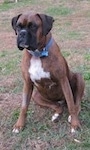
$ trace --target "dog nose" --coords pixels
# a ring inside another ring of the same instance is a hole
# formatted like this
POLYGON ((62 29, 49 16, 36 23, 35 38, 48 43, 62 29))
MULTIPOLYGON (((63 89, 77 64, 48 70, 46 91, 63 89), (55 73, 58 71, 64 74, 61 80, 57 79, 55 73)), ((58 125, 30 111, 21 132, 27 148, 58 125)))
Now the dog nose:
POLYGON ((21 50, 25 48, 27 49, 29 46, 27 42, 27 31, 24 29, 20 31, 17 41, 19 49, 21 50))
POLYGON ((25 38, 27 34, 27 31, 25 30, 21 30, 20 35, 20 37, 25 38))

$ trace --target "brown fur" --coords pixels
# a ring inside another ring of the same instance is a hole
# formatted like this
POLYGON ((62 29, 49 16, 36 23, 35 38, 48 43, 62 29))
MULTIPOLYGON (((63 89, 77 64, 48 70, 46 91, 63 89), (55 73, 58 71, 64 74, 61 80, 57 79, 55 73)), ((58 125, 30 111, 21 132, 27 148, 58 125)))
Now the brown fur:
MULTIPOLYGON (((34 85, 30 78, 30 74, 29 74, 28 70, 30 66, 30 60, 32 56, 29 54, 27 50, 24 50, 24 53, 22 61, 22 73, 24 81, 24 86, 23 90, 24 96, 24 100, 26 101, 26 105, 21 107, 21 110, 19 118, 17 122, 14 127, 15 128, 19 129, 23 127, 25 124, 26 115, 30 100, 31 100, 31 97, 38 105, 52 108, 57 113, 62 113, 62 108, 58 103, 58 101, 64 100, 66 101, 69 113, 72 117, 71 123, 71 127, 75 128, 80 127, 80 123, 78 117, 78 115, 80 111, 80 104, 84 91, 84 81, 82 77, 79 73, 75 73, 71 72, 64 57, 62 55, 58 46, 54 40, 53 39, 53 43, 51 46, 49 50, 49 56, 47 57, 41 58, 43 69, 44 67, 44 71, 50 72, 50 79, 46 79, 46 78, 39 80, 41 81, 35 81, 38 83, 37 90, 33 92, 34 85)), ((39 26, 36 37, 37 37, 37 41, 41 42, 38 48, 40 50, 43 48, 50 39, 52 35, 51 35, 50 31, 46 36, 42 35, 42 21, 39 17, 38 15, 34 15, 30 16, 30 14, 24 14, 26 15, 22 15, 18 20, 18 22, 20 22, 23 24, 28 24, 28 22, 32 22, 32 21, 36 22, 39 26)))

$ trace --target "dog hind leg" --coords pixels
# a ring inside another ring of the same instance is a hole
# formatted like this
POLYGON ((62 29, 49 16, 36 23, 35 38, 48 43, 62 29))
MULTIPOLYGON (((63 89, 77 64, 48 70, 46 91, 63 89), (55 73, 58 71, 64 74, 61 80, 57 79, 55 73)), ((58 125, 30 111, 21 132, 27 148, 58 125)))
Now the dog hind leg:
MULTIPOLYGON (((76 73, 74 77, 76 78, 76 87, 73 94, 74 94, 74 102, 75 100, 74 104, 75 102, 75 107, 77 115, 78 116, 81 109, 81 101, 84 94, 85 83, 83 78, 82 78, 81 74, 77 73, 76 73)), ((68 121, 70 124, 72 120, 70 119, 72 119, 71 115, 69 115, 68 120, 68 121)), ((74 131, 72 126, 71 132, 75 132, 74 131)))
POLYGON ((53 115, 51 120, 54 121, 56 121, 62 112, 63 111, 62 108, 58 102, 57 103, 55 102, 51 102, 47 101, 44 97, 42 97, 38 91, 37 89, 36 92, 35 90, 32 96, 32 100, 33 99, 35 103, 42 107, 47 107, 52 109, 56 111, 55 112, 54 115, 53 115))

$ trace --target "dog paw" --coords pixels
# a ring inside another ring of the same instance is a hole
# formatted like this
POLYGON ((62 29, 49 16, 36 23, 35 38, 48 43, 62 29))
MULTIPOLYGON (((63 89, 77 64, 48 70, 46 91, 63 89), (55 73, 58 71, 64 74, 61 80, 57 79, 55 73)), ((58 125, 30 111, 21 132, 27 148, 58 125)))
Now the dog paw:
POLYGON ((52 120, 51 118, 52 122, 58 121, 57 120, 59 116, 59 115, 60 114, 56 113, 52 116, 52 120))
POLYGON ((15 128, 11 131, 14 133, 19 133, 19 129, 15 128))
POLYGON ((72 134, 76 133, 78 129, 81 129, 81 126, 79 121, 77 117, 74 116, 73 118, 70 114, 68 117, 68 122, 71 123, 71 132, 72 134))
POLYGON ((18 133, 23 129, 24 125, 24 123, 17 121, 17 122, 13 127, 12 133, 13 132, 14 133, 18 133))
POLYGON ((15 133, 19 133, 22 129, 23 131, 23 127, 19 126, 14 126, 12 132, 15 133))
POLYGON ((73 128, 71 128, 71 132, 72 134, 76 133, 76 130, 73 128))
POLYGON ((73 134, 77 132, 77 131, 81 129, 80 121, 79 120, 77 116, 72 116, 68 119, 72 119, 68 121, 71 123, 71 133, 73 133, 73 134))

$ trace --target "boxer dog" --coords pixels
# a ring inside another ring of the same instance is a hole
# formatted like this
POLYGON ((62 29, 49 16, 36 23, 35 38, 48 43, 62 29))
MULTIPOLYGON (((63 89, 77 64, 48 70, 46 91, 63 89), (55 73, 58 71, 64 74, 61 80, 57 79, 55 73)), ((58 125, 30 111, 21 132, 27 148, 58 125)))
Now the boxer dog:
POLYGON ((18 133, 23 128, 25 124, 26 116, 30 100, 34 100, 38 105, 51 108, 55 111, 54 115, 52 117, 52 121, 55 121, 59 116, 62 112, 62 106, 60 103, 61 101, 65 101, 67 105, 69 113, 68 121, 71 123, 71 133, 75 132, 78 127, 80 127, 80 122, 78 118, 78 117, 80 110, 80 105, 82 97, 84 93, 84 81, 82 77, 79 73, 75 73, 71 72, 64 57, 62 55, 60 51, 59 47, 52 36, 51 31, 53 24, 54 20, 53 17, 42 14, 36 14, 32 15, 29 13, 25 14, 20 14, 12 19, 12 26, 17 36, 17 46, 21 51, 24 50, 24 54, 22 60, 22 73, 24 81, 23 96, 22 104, 20 114, 18 119, 15 125, 14 124, 13 132, 18 133), (35 87, 36 87, 34 91, 33 93, 34 86, 35 87))

